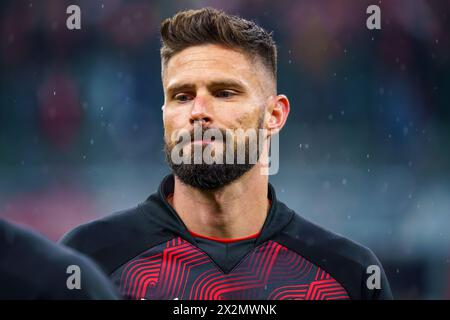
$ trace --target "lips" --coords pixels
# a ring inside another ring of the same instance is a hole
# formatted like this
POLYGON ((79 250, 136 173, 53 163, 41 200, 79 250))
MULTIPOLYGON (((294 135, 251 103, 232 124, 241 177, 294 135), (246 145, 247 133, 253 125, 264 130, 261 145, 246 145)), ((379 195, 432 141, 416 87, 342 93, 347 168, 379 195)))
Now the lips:
POLYGON ((198 139, 191 142, 194 144, 203 144, 201 145, 209 144, 215 141, 215 136, 212 136, 210 139, 206 138, 198 139))
POLYGON ((211 140, 207 139, 205 140, 196 140, 192 141, 192 144, 196 144, 205 145, 212 143, 213 142, 212 138, 211 140))
POLYGON ((210 132, 207 134, 205 134, 206 129, 199 133, 183 131, 179 134, 176 140, 176 144, 184 147, 184 145, 188 144, 201 145, 205 145, 209 144, 213 142, 222 142, 220 136, 223 135, 222 131, 219 129, 215 129, 209 128, 210 132))

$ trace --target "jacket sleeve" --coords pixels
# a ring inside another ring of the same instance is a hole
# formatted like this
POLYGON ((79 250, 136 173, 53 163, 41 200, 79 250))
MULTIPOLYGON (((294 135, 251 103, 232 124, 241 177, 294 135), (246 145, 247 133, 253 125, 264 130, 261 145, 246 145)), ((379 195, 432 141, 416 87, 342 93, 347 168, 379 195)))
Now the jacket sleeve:
POLYGON ((378 259, 373 252, 369 250, 368 257, 364 266, 362 281, 361 286, 362 294, 362 298, 366 300, 393 300, 393 297, 389 283, 382 265, 378 259))

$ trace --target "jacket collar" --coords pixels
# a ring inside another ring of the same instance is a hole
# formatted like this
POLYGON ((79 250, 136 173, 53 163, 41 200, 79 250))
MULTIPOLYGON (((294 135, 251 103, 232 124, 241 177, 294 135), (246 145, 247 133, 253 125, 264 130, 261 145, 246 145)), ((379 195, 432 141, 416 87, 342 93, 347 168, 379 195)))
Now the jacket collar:
MULTIPOLYGON (((156 200, 161 206, 164 212, 167 214, 164 220, 167 228, 174 233, 179 235, 186 240, 195 244, 196 242, 195 238, 190 234, 186 226, 172 206, 168 203, 166 199, 168 195, 174 192, 174 177, 172 173, 163 178, 157 193, 151 196, 146 200, 156 200)), ((271 201, 271 206, 260 234, 255 243, 255 246, 259 245, 272 238, 277 233, 287 226, 293 217, 295 213, 281 202, 277 200, 276 193, 274 188, 269 182, 268 189, 268 197, 271 201)))

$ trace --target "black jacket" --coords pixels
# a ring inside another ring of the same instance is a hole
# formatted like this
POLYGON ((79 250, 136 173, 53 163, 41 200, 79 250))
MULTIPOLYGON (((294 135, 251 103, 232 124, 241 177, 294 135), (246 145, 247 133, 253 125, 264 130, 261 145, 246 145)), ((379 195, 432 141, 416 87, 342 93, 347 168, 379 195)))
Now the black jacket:
POLYGON ((270 183, 268 196, 271 201, 271 208, 258 238, 227 244, 196 238, 191 234, 175 211, 165 199, 174 189, 174 176, 168 175, 162 182, 157 193, 153 194, 144 202, 135 207, 83 225, 71 231, 62 239, 63 243, 80 251, 94 259, 110 276, 125 298, 136 299, 319 299, 392 299, 390 288, 381 264, 373 253, 367 248, 343 237, 330 232, 302 218, 277 199, 274 189, 270 183), (369 289, 367 282, 373 283, 367 268, 373 264, 379 271, 379 286, 369 289))
POLYGON ((32 231, 0 219, 0 300, 11 299, 17 300, 54 299, 58 300, 73 299, 79 300, 91 299, 114 300, 119 297, 116 289, 109 280, 93 262, 71 249, 56 245, 47 239, 32 231), (72 287, 73 282, 69 278, 79 272, 80 288, 72 287), (73 271, 68 266, 75 266, 79 268, 78 271, 73 271), (67 283, 69 279, 70 288, 67 283))

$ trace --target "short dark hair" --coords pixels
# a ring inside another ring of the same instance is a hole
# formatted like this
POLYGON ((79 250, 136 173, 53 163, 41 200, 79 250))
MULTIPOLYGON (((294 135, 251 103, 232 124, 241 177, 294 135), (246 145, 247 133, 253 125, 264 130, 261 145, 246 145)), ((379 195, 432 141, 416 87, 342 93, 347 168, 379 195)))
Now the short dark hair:
POLYGON ((162 63, 164 67, 173 55, 191 46, 206 44, 220 44, 230 48, 239 50, 253 58, 258 56, 271 73, 276 81, 277 75, 277 48, 271 34, 252 21, 249 21, 237 16, 226 14, 225 12, 212 8, 201 8, 203 9, 182 11, 170 18, 165 19, 161 24, 161 35, 162 45, 160 50, 162 63))

